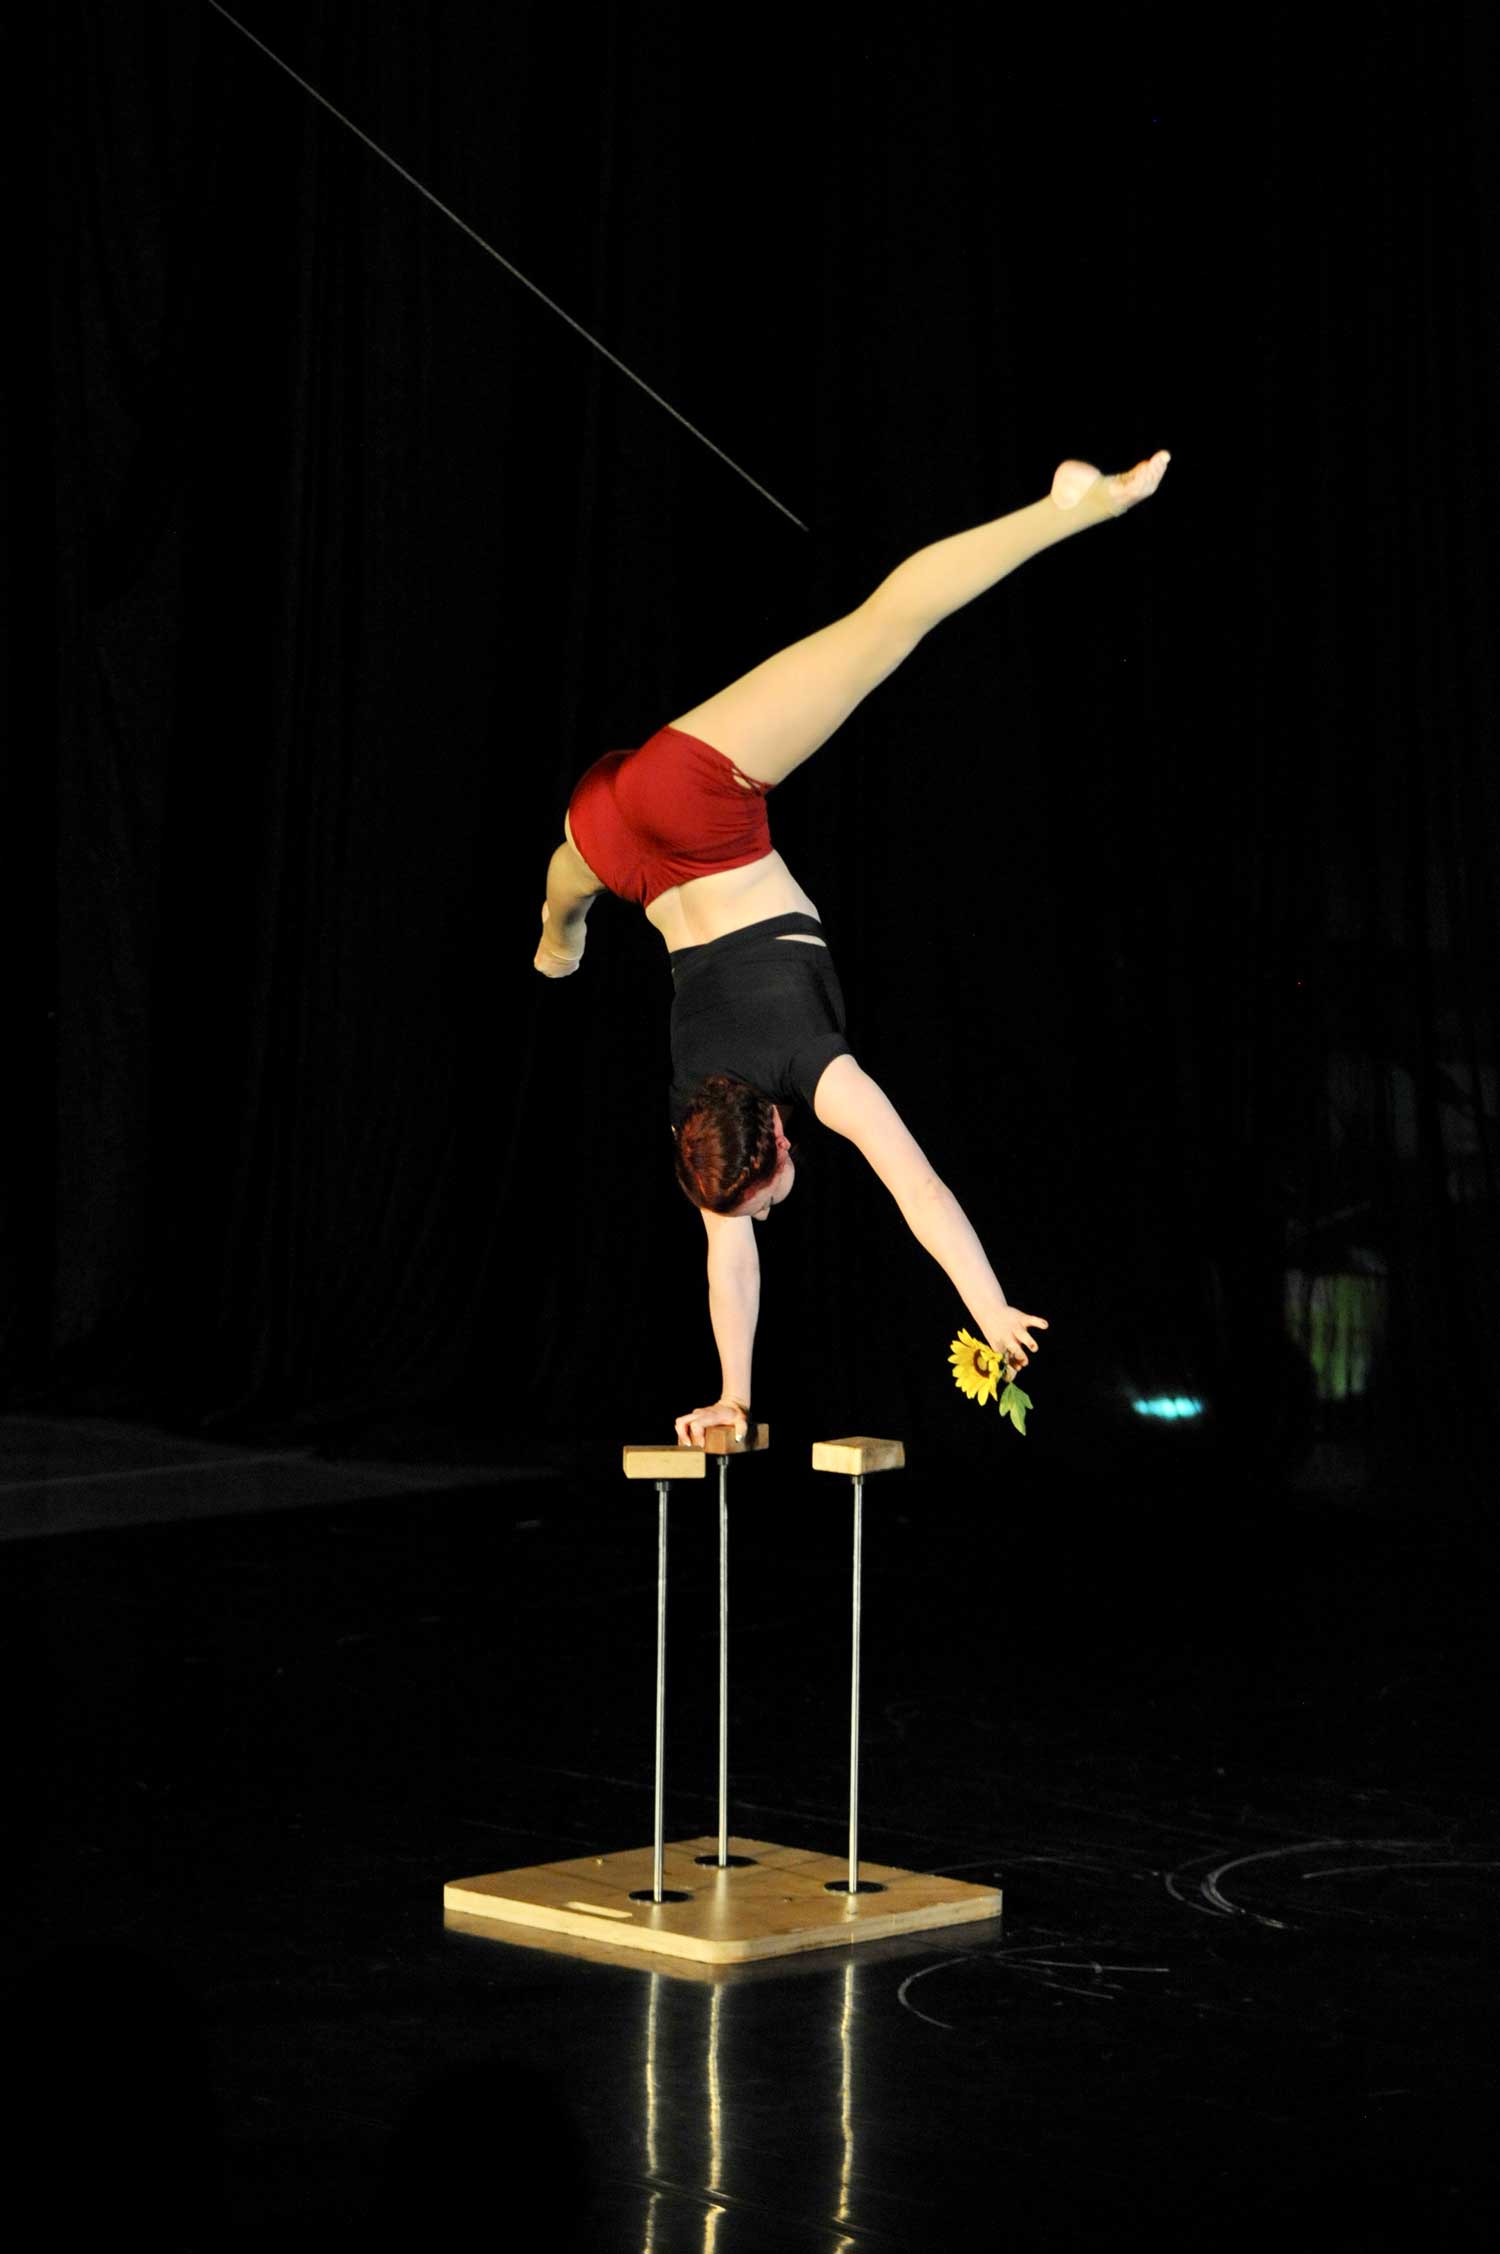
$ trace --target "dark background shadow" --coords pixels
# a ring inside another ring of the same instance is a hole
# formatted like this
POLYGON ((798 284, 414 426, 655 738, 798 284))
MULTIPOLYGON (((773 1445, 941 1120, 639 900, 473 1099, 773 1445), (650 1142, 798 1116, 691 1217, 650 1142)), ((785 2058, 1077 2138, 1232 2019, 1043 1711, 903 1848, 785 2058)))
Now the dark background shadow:
POLYGON ((227 2228, 224 2126, 217 2096, 223 2064, 203 2006, 161 1952, 116 1939, 83 1938, 46 1945, 4 1983, 8 2205, 22 2232, 45 2216, 47 2233, 59 2244, 111 2238, 124 2228, 165 2250, 220 2246, 227 2228))
POLYGON ((1493 13, 1371 7, 1346 37, 1273 7, 1235 54, 1156 9, 1057 21, 964 9, 907 24, 763 11, 728 74, 690 9, 605 9, 591 38, 548 9, 254 7, 252 28, 808 526, 795 526, 206 7, 83 9, 53 8, 44 75, 51 287, 17 379, 39 402, 25 450, 40 503, 18 540, 19 678, 37 715, 8 778, 6 899, 16 986, 0 1298, 6 1402, 349 1449, 411 1445, 596 1464, 716 1387, 697 1232, 667 1165, 667 967, 658 935, 619 902, 598 905, 582 974, 553 986, 529 968, 546 863, 576 774, 855 602, 916 547, 1038 496, 1066 453, 1120 466, 1165 443, 1175 465, 1151 508, 1038 564, 941 626, 775 803, 776 839, 825 916, 849 996, 851 1041, 965 1202, 1012 1296, 1052 1319, 1025 1447, 954 1396, 945 1348, 964 1312, 853 1153, 810 1128, 801 1193, 769 1230, 756 1405, 790 1434, 887 1427, 955 1470, 1116 1463, 1145 1399, 1202 1399, 1220 1471, 1442 1482, 1456 1509, 1495 1424, 1495 538, 1493 13))

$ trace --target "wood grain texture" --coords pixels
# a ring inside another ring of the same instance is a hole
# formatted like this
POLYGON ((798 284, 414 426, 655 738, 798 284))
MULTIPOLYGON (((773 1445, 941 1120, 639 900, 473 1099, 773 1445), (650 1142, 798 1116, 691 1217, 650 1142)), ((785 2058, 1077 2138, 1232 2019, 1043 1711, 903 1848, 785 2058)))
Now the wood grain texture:
POLYGON ((770 1427, 751 1419, 744 1440, 737 1440, 731 1427, 719 1427, 709 1430, 704 1436, 704 1449, 710 1455, 739 1455, 756 1452, 764 1452, 770 1445, 770 1427))
POLYGON ((904 1443, 898 1440, 873 1438, 868 1436, 853 1436, 836 1440, 815 1442, 812 1449, 812 1468, 816 1471, 827 1471, 848 1475, 869 1474, 905 1466, 904 1443))
POLYGON ((590 1957, 615 1949, 707 1964, 741 1963, 1001 1916, 1001 1889, 861 1861, 860 1880, 876 1882, 883 1891, 853 1896, 827 1891, 827 1883, 847 1878, 847 1859, 750 1839, 731 1839, 729 1852, 750 1858, 747 1867, 722 1870, 697 1864, 697 1855, 717 1853, 716 1836, 666 1844, 663 1888, 689 1897, 676 1903, 631 1900, 631 1893, 652 1887, 653 1852, 650 1846, 452 1881, 444 1887, 444 1912, 493 1926, 496 1937, 524 1943, 529 1932, 546 1933, 558 1944, 575 1937, 590 1957))
POLYGON ((623 1468, 626 1479, 655 1480, 702 1479, 706 1477, 706 1457, 702 1449, 658 1444, 627 1444, 623 1450, 623 1468))

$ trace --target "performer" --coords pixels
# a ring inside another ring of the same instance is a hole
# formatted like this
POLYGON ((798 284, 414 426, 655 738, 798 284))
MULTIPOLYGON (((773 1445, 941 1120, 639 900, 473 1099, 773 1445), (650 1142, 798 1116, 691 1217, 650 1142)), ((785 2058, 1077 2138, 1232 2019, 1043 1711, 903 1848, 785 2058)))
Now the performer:
POLYGON ((549 869, 535 969, 556 979, 579 968, 591 900, 605 889, 640 904, 668 947, 674 984, 672 1121, 678 1182, 705 1222, 710 1321, 721 1360, 722 1398, 675 1419, 679 1444, 698 1444, 714 1426, 747 1431, 760 1280, 756 1229, 795 1186, 795 1161, 784 1120, 800 1098, 823 1125, 853 1141, 891 1192, 912 1232, 949 1275, 976 1328, 1013 1373, 1025 1368, 1047 1321, 1009 1305, 970 1222, 881 1089, 859 1066, 845 1038, 843 997, 815 906, 771 843, 765 798, 820 747, 936 624, 1048 546, 1125 512, 1157 490, 1171 456, 1163 450, 1120 476, 1071 459, 1058 468, 1048 497, 909 556, 852 613, 778 653, 632 750, 607 753, 577 783, 549 869))

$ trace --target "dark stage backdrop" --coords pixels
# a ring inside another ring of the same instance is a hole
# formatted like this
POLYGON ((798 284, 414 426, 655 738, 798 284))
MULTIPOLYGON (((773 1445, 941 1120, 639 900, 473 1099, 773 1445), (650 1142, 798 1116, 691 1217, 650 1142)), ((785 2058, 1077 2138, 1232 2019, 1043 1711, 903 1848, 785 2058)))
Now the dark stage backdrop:
POLYGON ((896 1430, 922 1455, 1025 1482, 1048 1457, 1243 1468, 1471 1462, 1493 1430, 1496 1394, 1497 580, 1497 33, 1491 8, 1366 7, 1318 54, 1299 9, 1184 32, 1180 12, 922 11, 897 29, 863 9, 754 11, 727 52, 700 8, 243 1, 244 21, 809 527, 799 529, 199 1, 50 9, 50 417, 33 435, 49 483, 38 559, 51 615, 19 659, 41 716, 11 743, 7 899, 21 972, 8 1059, 4 1351, 11 1406, 113 1407, 221 1431, 353 1441, 407 1418, 448 1419, 496 1450, 597 1464, 717 1390, 698 1226, 669 1173, 666 950, 637 910, 600 902, 580 975, 553 985, 530 969, 546 865, 575 775, 855 603, 913 549, 1038 497, 1067 453, 1120 467, 1165 444, 1175 464, 1148 508, 1051 553, 941 626, 772 803, 776 840, 830 927, 856 1048, 966 1204, 1013 1299, 1052 1320, 1024 1442, 953 1391, 945 1351, 965 1313, 854 1152, 806 1122, 800 1190, 766 1227, 756 1407, 799 1446, 816 1432, 896 1430), (1158 1425, 1132 1402, 1198 1398, 1212 1414, 1158 1425))

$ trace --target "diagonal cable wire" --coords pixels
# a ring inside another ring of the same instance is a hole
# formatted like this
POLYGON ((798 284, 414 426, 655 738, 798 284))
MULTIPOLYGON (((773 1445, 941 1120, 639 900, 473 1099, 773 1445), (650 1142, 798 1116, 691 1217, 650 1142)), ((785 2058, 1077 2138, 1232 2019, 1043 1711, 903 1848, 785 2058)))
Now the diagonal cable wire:
POLYGON ((518 280, 644 392, 804 532, 810 528, 614 354, 508 260, 500 252, 295 70, 217 0, 207 0, 208 5, 492 258, 518 280))

